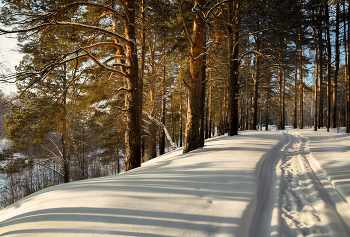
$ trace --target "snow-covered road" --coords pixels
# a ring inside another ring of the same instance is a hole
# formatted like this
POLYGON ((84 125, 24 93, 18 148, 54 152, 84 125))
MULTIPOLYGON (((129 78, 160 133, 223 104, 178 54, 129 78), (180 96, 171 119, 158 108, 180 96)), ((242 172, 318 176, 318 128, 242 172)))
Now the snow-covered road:
MULTIPOLYGON (((344 201, 348 197, 344 197, 331 185, 330 178, 335 185, 337 177, 328 178, 322 167, 329 163, 325 159, 333 154, 329 151, 325 157, 317 153, 319 144, 316 136, 320 134, 307 131, 290 130, 285 132, 245 131, 238 136, 230 137, 224 136, 207 140, 205 147, 186 154, 179 149, 145 163, 139 168, 119 175, 63 184, 40 191, 0 211, 0 236, 226 236, 249 237, 280 236, 349 236, 349 205, 344 201)), ((332 170, 338 166, 350 167, 350 163, 344 158, 342 163, 332 162, 332 170)), ((347 187, 338 183, 344 195, 350 192, 347 187)), ((341 181, 350 180, 350 173, 343 175, 341 181)))

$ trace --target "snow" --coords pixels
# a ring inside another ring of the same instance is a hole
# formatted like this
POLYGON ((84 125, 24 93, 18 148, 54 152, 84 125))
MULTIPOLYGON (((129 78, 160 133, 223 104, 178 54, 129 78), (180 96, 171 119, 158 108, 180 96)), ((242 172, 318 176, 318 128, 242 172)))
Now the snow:
POLYGON ((221 136, 206 140, 206 146, 183 155, 181 148, 146 162, 139 168, 118 175, 63 184, 45 189, 29 196, 0 211, 0 236, 191 236, 349 236, 350 216, 349 202, 350 186, 349 136, 334 129, 329 133, 322 129, 315 133, 312 129, 296 130, 291 129, 284 131, 245 131, 235 137, 221 136))

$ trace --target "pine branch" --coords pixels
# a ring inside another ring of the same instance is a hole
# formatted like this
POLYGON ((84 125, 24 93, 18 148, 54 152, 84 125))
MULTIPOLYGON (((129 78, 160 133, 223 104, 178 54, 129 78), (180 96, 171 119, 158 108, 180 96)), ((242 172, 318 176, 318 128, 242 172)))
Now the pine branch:
POLYGON ((101 4, 89 2, 75 2, 65 6, 58 10, 56 14, 55 14, 57 19, 63 12, 68 10, 71 8, 78 6, 84 6, 93 7, 105 10, 105 11, 110 12, 114 14, 120 18, 124 23, 126 23, 126 19, 125 15, 124 15, 115 9, 101 4))

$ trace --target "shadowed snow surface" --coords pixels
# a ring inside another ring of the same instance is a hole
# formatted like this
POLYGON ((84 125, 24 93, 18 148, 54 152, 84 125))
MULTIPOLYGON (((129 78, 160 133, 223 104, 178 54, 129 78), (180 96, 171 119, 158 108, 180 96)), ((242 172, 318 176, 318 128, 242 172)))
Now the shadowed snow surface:
POLYGON ((277 132, 263 132, 245 131, 240 136, 228 137, 221 137, 207 140, 205 147, 186 154, 180 149, 145 163, 142 167, 133 170, 119 175, 74 182, 60 185, 46 189, 29 196, 5 209, 0 212, 0 236, 111 236, 115 235, 130 236, 248 236, 249 228, 256 206, 257 181, 261 165, 261 159, 271 148, 284 139, 284 134, 277 132))
POLYGON ((0 211, 0 236, 173 236, 235 236, 239 237, 292 236, 349 236, 350 216, 350 140, 348 135, 332 130, 328 133, 323 128, 316 132, 310 129, 298 130, 282 131, 243 131, 241 135, 232 137, 224 136, 206 140, 206 146, 186 154, 182 154, 182 149, 178 149, 144 163, 141 167, 119 175, 81 181, 55 186, 36 193, 0 211))

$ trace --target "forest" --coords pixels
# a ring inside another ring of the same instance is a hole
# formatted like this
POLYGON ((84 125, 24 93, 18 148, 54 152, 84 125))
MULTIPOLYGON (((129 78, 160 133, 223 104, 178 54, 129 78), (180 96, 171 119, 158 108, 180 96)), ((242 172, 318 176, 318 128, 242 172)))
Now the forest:
POLYGON ((73 181, 116 174, 139 167, 143 162, 183 146, 186 153, 205 145, 205 139, 226 134, 234 137, 244 130, 268 130, 271 124, 281 131, 287 126, 298 128, 312 127, 316 131, 320 127, 335 128, 345 127, 346 133, 350 133, 349 30, 349 0, 283 0, 223 0, 212 1, 202 0, 105 0, 75 2, 66 0, 39 0, 35 1, 3 0, 0 15, 0 35, 17 35, 20 52, 25 54, 14 74, 2 74, 1 83, 16 83, 19 94, 10 98, 0 93, 1 109, 1 139, 7 139, 10 145, 3 148, 0 154, 0 209, 5 207, 30 194, 47 187, 73 181))

